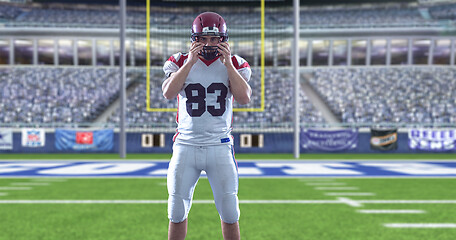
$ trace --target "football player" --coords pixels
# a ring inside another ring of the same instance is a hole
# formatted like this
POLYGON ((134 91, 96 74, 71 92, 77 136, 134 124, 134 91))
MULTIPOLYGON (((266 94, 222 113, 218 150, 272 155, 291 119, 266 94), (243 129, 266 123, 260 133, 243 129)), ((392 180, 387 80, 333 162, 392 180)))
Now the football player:
POLYGON ((212 12, 204 12, 197 16, 193 22, 190 48, 188 53, 177 53, 171 56, 165 63, 163 69, 167 78, 162 85, 163 94, 166 99, 173 99, 177 97, 178 105, 178 110, 176 119, 178 124, 177 131, 174 137, 173 154, 169 165, 167 177, 168 197, 168 212, 169 224, 168 239, 184 239, 187 232, 187 217, 192 204, 192 200, 195 187, 202 171, 206 173, 212 189, 216 207, 221 219, 221 226, 224 239, 240 239, 240 233, 238 221, 240 213, 238 198, 238 174, 237 163, 234 157, 232 130, 233 104, 233 99, 242 104, 250 103, 251 89, 248 83, 251 75, 250 65, 243 58, 231 54, 225 20, 219 14, 212 12))

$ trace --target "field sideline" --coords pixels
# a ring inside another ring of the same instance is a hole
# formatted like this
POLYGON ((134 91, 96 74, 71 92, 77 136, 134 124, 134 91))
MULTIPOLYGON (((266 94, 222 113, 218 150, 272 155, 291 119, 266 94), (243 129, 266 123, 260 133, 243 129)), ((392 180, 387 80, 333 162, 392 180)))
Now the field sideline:
MULTIPOLYGON (((239 195, 241 211, 240 223, 242 239, 305 239, 314 240, 357 239, 361 240, 422 239, 453 240, 456 232, 456 178, 333 178, 323 177, 315 178, 303 177, 281 178, 241 178, 239 195)), ((55 240, 154 239, 166 239, 168 222, 166 214, 167 191, 165 178, 44 178, 10 178, 0 178, 0 240, 25 240, 36 239, 55 240)), ((219 218, 212 200, 212 193, 207 178, 202 177, 196 189, 193 204, 189 219, 188 239, 203 240, 222 239, 219 218)), ((391 154, 377 155, 355 154, 302 154, 303 159, 311 160, 324 159, 343 160, 347 159, 380 160, 390 159, 451 160, 456 159, 456 154, 391 154)), ((0 159, 38 160, 91 159, 121 159, 115 154, 91 154, 17 155, 1 154, 0 159)), ((293 155, 264 155, 236 154, 237 159, 282 159, 290 161, 293 155)), ((151 154, 137 155, 129 154, 127 159, 170 159, 169 154, 157 155, 151 154)))

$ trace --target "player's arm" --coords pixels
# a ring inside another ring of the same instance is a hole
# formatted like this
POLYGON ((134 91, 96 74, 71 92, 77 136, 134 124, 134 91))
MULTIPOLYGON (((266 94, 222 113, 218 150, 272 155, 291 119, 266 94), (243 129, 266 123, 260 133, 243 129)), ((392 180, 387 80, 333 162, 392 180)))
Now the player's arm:
POLYGON ((222 61, 225 65, 227 69, 228 76, 230 84, 230 89, 235 99, 239 104, 244 105, 249 103, 252 92, 251 88, 246 79, 244 79, 234 66, 231 59, 231 55, 228 43, 224 42, 219 43, 219 48, 222 55, 222 61))
POLYGON ((165 98, 170 100, 176 98, 179 93, 184 85, 189 73, 191 69, 198 59, 198 54, 204 46, 203 44, 197 42, 193 42, 190 49, 189 53, 189 57, 188 59, 179 70, 173 73, 163 82, 162 87, 163 95, 165 98))

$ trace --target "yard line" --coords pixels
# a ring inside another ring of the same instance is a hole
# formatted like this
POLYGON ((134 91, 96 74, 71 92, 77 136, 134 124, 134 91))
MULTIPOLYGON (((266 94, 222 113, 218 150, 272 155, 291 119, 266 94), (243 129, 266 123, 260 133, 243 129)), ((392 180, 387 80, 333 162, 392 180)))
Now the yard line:
POLYGON ((320 186, 329 185, 346 185, 346 183, 338 182, 323 182, 321 183, 307 183, 307 185, 312 186, 318 186, 322 185, 320 186))
MULTIPOLYGON (((166 204, 169 202, 166 200, 0 200, 0 204, 166 204)), ((240 203, 245 204, 340 204, 341 202, 337 200, 240 200, 240 203)), ((196 204, 214 204, 214 200, 195 200, 191 203, 196 204)))
POLYGON ((375 204, 456 204, 456 200, 358 200, 358 202, 362 203, 375 204))
POLYGON ((456 224, 454 223, 387 223, 383 226, 390 228, 456 228, 456 224))
POLYGON ((306 182, 329 182, 334 181, 334 179, 326 178, 303 178, 299 179, 299 181, 306 182))
POLYGON ((359 188, 357 187, 316 187, 315 190, 359 190, 359 188))
POLYGON ((340 201, 332 200, 240 200, 240 203, 247 204, 333 204, 340 203, 340 201))
POLYGON ((350 206, 355 207, 361 207, 362 205, 362 204, 355 200, 354 200, 347 198, 339 197, 338 199, 340 202, 345 203, 350 206))
POLYGON ((13 185, 26 185, 41 186, 45 186, 49 185, 49 183, 41 182, 14 182, 10 184, 13 185))
POLYGON ((0 200, 0 204, 165 204, 169 202, 166 200, 0 200))
POLYGON ((423 210, 414 210, 410 209, 404 210, 397 209, 385 210, 367 209, 356 210, 360 213, 371 214, 422 214, 426 212, 423 210))
POLYGON ((328 192, 330 193, 325 193, 325 195, 330 196, 371 196, 375 195, 375 193, 365 192, 328 192))
POLYGON ((0 196, 5 196, 9 194, 7 193, 0 192, 0 196))
MULTIPOLYGON (((336 200, 240 200, 240 204, 347 204, 355 207, 362 206, 362 204, 395 204, 400 203, 415 204, 456 204, 456 200, 353 200, 348 198, 340 197, 336 200)), ((168 200, 0 200, 0 204, 167 204, 168 200)), ((213 204, 214 200, 193 200, 193 204, 213 204)))
POLYGON ((55 178, 33 178, 35 179, 31 179, 31 181, 38 182, 66 182, 67 180, 68 179, 57 178, 53 179, 55 178))
POLYGON ((0 187, 0 190, 30 190, 33 188, 29 187, 0 187))

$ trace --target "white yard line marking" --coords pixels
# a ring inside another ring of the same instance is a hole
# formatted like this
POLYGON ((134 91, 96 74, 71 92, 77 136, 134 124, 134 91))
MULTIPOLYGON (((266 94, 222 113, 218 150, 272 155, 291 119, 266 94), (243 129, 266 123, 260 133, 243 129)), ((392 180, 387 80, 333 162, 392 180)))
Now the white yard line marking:
POLYGON ((299 179, 299 181, 306 182, 331 182, 335 180, 333 179, 323 178, 319 179, 313 178, 303 178, 299 179))
POLYGON ((387 223, 383 226, 390 228, 456 228, 456 224, 454 223, 387 223))
POLYGON ((397 209, 385 210, 367 209, 361 209, 363 210, 358 210, 356 211, 360 213, 371 214, 422 214, 426 212, 423 210, 414 210, 410 209, 404 210, 397 209))
POLYGON ((375 195, 375 193, 365 192, 328 192, 330 193, 325 193, 325 195, 330 196, 371 196, 375 195))
POLYGON ((31 179, 31 181, 36 182, 66 182, 67 180, 68 179, 55 178, 57 179, 49 178, 33 178, 35 179, 31 179))
POLYGON ((315 190, 359 190, 359 188, 357 187, 316 187, 315 190))
POLYGON ((33 188, 29 187, 0 187, 0 190, 30 190, 33 188))
POLYGON ((312 186, 321 186, 319 185, 324 186, 326 185, 331 186, 342 185, 346 185, 346 183, 336 182, 323 182, 321 183, 307 183, 307 185, 312 186))
POLYGON ((10 184, 13 185, 26 185, 41 186, 45 186, 49 185, 49 183, 41 182, 14 182, 10 184))
POLYGON ((165 182, 160 182, 156 184, 162 186, 167 186, 167 183, 165 182))
MULTIPOLYGON (((0 204, 166 204, 169 202, 166 200, 0 200, 0 204)), ((341 202, 337 200, 240 200, 240 203, 245 204, 340 204, 341 202)), ((214 200, 193 200, 192 203, 197 204, 214 204, 214 200)))
POLYGON ((358 202, 362 203, 371 204, 456 204, 456 200, 358 200, 358 202))
MULTIPOLYGON (((166 204, 169 202, 166 200, 0 200, 0 204, 166 204)), ((211 201, 207 203, 213 203, 213 201, 211 201)), ((195 203, 195 201, 192 202, 195 203)), ((200 202, 203 203, 205 202, 200 202)))
POLYGON ((9 194, 7 193, 0 192, 0 196, 5 196, 9 194))
POLYGON ((240 203, 247 204, 333 204, 340 203, 340 201, 334 200, 240 200, 240 203))
MULTIPOLYGON (((361 204, 395 204, 399 203, 418 204, 456 204, 456 200, 415 200, 417 201, 409 200, 361 200, 354 200, 347 198, 340 197, 338 200, 240 200, 240 203, 245 204, 347 204, 353 206, 361 206, 361 204)), ((0 200, 0 204, 63 204, 98 204, 96 203, 105 204, 114 204, 118 203, 125 204, 168 204, 167 200, 0 200)), ((193 203, 198 204, 213 204, 214 200, 193 200, 193 203)))
POLYGON ((337 199, 341 202, 353 207, 362 207, 362 204, 355 200, 354 200, 347 198, 340 197, 337 199))

